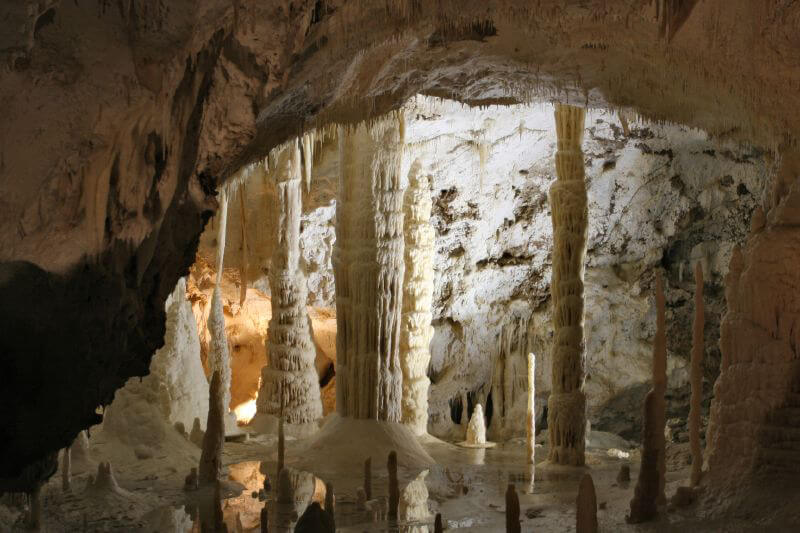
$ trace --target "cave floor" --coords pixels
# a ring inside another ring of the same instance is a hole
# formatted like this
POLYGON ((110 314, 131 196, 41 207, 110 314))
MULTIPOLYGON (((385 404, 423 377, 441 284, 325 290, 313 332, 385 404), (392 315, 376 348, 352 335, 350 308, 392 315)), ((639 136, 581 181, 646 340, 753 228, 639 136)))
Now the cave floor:
MULTIPOLYGON (((373 498, 366 511, 356 508, 356 489, 363 484, 363 471, 330 473, 330 468, 315 481, 313 491, 305 491, 298 506, 300 511, 310 499, 324 501, 324 480, 335 486, 337 532, 369 531, 432 532, 434 513, 442 513, 445 529, 480 532, 504 531, 505 524, 505 493, 508 482, 514 483, 520 500, 522 531, 574 531, 576 488, 585 471, 592 475, 596 489, 600 531, 752 531, 757 524, 739 520, 708 520, 708 498, 681 508, 667 507, 656 522, 630 526, 625 520, 638 472, 638 450, 621 450, 602 445, 588 448, 586 468, 568 468, 546 464, 546 448, 537 444, 537 462, 531 491, 530 467, 525 464, 525 444, 521 438, 499 444, 494 449, 466 449, 428 437, 423 446, 436 461, 425 478, 428 495, 429 518, 407 523, 391 524, 386 521, 380 502, 387 493, 387 472, 383 462, 373 458, 373 498), (622 464, 630 465, 632 482, 618 483, 616 477, 622 464)), ((123 454, 117 446, 101 441, 92 445, 90 462, 73 465, 72 491, 62 492, 60 475, 54 476, 42 490, 44 531, 186 531, 192 529, 198 493, 183 492, 184 477, 200 452, 192 446, 173 453, 166 452, 138 460, 134 453, 123 454), (115 474, 121 490, 98 494, 84 490, 98 462, 112 458, 115 474)), ((276 483, 270 473, 276 470, 276 442, 273 436, 256 436, 245 442, 226 442, 224 460, 229 481, 223 491, 223 513, 229 531, 236 531, 237 514, 244 531, 259 531, 259 513, 264 501, 274 497, 276 483), (271 477, 272 491, 258 495, 266 475, 271 477)), ((667 498, 688 479, 688 446, 672 445, 667 453, 667 498)), ((286 465, 317 461, 330 467, 331 457, 310 458, 293 456, 292 449, 302 448, 297 441, 287 439, 286 465)), ((0 530, 19 530, 19 512, 0 504, 0 530)), ((421 472, 400 467, 400 490, 421 472)))

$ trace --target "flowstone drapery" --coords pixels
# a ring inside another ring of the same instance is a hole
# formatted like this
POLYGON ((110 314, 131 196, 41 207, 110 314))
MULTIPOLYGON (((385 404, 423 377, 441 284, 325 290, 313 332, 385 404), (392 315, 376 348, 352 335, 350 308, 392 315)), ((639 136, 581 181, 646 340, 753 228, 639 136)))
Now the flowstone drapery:
POLYGON ((554 242, 551 290, 553 310, 554 341, 552 351, 552 391, 548 401, 549 461, 560 464, 584 465, 586 412, 586 399, 583 391, 585 362, 583 326, 584 306, 584 291, 583 280, 588 221, 587 197, 584 176, 584 158, 581 148, 584 126, 585 109, 565 105, 556 105, 555 116, 558 144, 556 155, 557 180, 550 189, 550 196, 554 242))
POLYGON ((289 434, 306 433, 313 431, 322 415, 319 381, 315 368, 315 348, 311 337, 309 320, 306 308, 307 290, 305 275, 300 266, 300 226, 302 210, 302 172, 299 142, 295 139, 282 149, 276 157, 276 168, 273 174, 276 180, 278 205, 273 211, 271 226, 275 231, 269 281, 272 298, 272 317, 269 323, 267 341, 269 365, 264 367, 257 402, 257 415, 251 425, 256 426, 276 419, 282 409, 289 434), (283 387, 283 407, 280 399, 283 387))
POLYGON ((403 119, 401 114, 394 113, 371 123, 339 128, 340 175, 337 202, 336 239, 333 260, 336 290, 337 326, 337 411, 341 416, 395 422, 401 422, 402 374, 400 362, 400 335, 402 286, 404 277, 402 190, 400 172, 403 141, 403 119))
POLYGON ((428 409, 428 391, 430 383, 427 373, 430 356, 429 344, 433 335, 432 316, 434 230, 430 223, 432 203, 429 187, 429 177, 420 173, 419 168, 415 163, 409 174, 409 183, 404 202, 404 241, 405 275, 403 285, 403 296, 400 347, 400 357, 403 376, 402 420, 416 435, 427 433, 428 409))

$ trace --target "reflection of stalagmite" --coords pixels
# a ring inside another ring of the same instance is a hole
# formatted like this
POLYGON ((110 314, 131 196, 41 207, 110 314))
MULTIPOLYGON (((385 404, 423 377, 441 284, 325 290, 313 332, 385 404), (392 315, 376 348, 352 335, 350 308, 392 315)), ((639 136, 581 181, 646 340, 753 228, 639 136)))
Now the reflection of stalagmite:
POLYGON ((333 260, 336 287, 337 327, 336 407, 339 414, 346 417, 401 422, 402 372, 399 358, 402 288, 404 275, 402 191, 400 173, 403 139, 403 119, 399 112, 370 123, 341 129, 339 133, 340 167, 339 191, 337 196, 336 239, 333 260))
POLYGON ((695 266, 695 312, 693 328, 693 342, 691 356, 691 397, 689 417, 689 437, 692 457, 691 486, 697 486, 701 478, 703 459, 700 435, 702 389, 702 364, 704 348, 704 340, 703 336, 704 328, 703 274, 699 261, 695 266))
POLYGON ((224 444, 224 409, 220 392, 222 382, 218 371, 214 371, 211 382, 207 426, 203 441, 201 456, 199 466, 200 483, 210 483, 218 480, 221 473, 221 455, 224 444))
POLYGON ((663 284, 660 271, 656 271, 656 295, 657 325, 653 353, 653 388, 646 394, 644 409, 644 419, 640 470, 634 496, 630 504, 630 514, 627 520, 631 523, 638 523, 650 520, 656 516, 658 500, 663 492, 664 480, 663 476, 665 439, 664 435, 665 419, 666 358, 665 311, 664 305, 663 284))
POLYGON ((591 475, 587 473, 582 478, 579 486, 576 504, 576 533, 597 533, 598 529, 597 512, 597 502, 594 484, 591 475))
POLYGON ((486 444, 486 432, 483 411, 481 404, 477 404, 473 412, 473 414, 469 422, 466 435, 466 440, 467 444, 486 444))
MULTIPOLYGON (((258 418, 265 415, 276 417, 282 408, 290 434, 306 434, 316 429, 316 425, 322 414, 318 375, 314 366, 315 350, 310 331, 310 324, 306 308, 307 292, 306 278, 300 264, 300 227, 302 211, 302 174, 300 149, 295 139, 286 145, 276 156, 276 167, 273 173, 276 182, 278 201, 273 217, 272 253, 269 281, 271 294, 272 316, 268 328, 268 353, 269 363, 262 371, 262 382, 257 401, 258 418), (283 405, 279 399, 282 389, 284 394, 283 405)), ((252 424, 260 424, 257 418, 252 424)))
POLYGON ((428 390, 430 382, 426 372, 430 361, 429 345, 433 335, 432 316, 434 230, 430 223, 432 203, 429 187, 429 177, 419 172, 419 166, 415 162, 409 174, 409 186, 405 194, 404 207, 404 222, 405 270, 403 286, 402 318, 400 348, 400 357, 403 374, 402 414, 404 423, 417 435, 426 434, 428 414, 428 390))
POLYGON ((507 489, 505 497, 506 501, 506 533, 521 533, 520 514, 520 506, 517 493, 513 484, 509 483, 507 489))
POLYGON ((388 455, 387 467, 389 476, 388 503, 388 520, 396 520, 398 516, 399 501, 400 497, 399 490, 399 485, 397 467, 397 453, 393 451, 388 455))
POLYGON ((528 353, 528 373, 527 371, 528 383, 526 429, 526 440, 527 460, 528 464, 535 464, 535 357, 533 353, 528 353))
POLYGON ((584 298, 583 275, 588 222, 587 198, 584 177, 584 161, 581 146, 584 127, 585 109, 565 105, 556 105, 555 117, 558 143, 556 158, 557 181, 550 188, 550 196, 553 231, 553 253, 551 291, 553 306, 554 341, 552 351, 552 390, 548 403, 549 460, 558 464, 584 465, 586 402, 584 391, 584 334, 583 330, 584 298))

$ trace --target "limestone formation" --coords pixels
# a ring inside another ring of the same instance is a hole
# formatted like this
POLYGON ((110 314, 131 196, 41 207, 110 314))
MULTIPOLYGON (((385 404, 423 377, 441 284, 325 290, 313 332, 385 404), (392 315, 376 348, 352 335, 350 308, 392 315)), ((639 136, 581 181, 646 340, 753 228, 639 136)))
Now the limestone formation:
POLYGON ((694 272, 695 278, 695 314, 693 328, 693 340, 691 356, 691 396, 689 418, 689 436, 692 459, 692 463, 690 483, 692 487, 697 486, 700 481, 703 463, 703 458, 700 434, 702 390, 704 339, 704 312, 703 289, 703 271, 699 261, 695 266, 694 272))
POLYGON ((388 513, 387 515, 389 520, 397 520, 400 496, 399 488, 397 456, 396 451, 391 451, 388 457, 387 466, 389 479, 388 496, 388 513))
POLYGON ((641 460, 641 464, 634 495, 631 501, 628 519, 629 523, 639 523, 651 520, 656 516, 659 499, 663 493, 665 464, 664 460, 665 440, 664 432, 665 422, 666 357, 665 311, 664 305, 663 284, 660 271, 656 273, 656 297, 657 325, 653 353, 653 387, 645 397, 641 460))
POLYGON ((267 505, 266 501, 264 505, 260 511, 260 519, 259 523, 260 527, 260 533, 269 533, 269 514, 267 505))
POLYGON ((404 277, 402 191, 400 173, 403 142, 403 116, 397 112, 367 124, 339 128, 340 177, 337 197, 336 236, 333 261, 336 289, 337 332, 336 401, 337 412, 344 417, 400 422, 402 418, 402 370, 400 362, 400 329, 402 305, 402 282, 404 277))
POLYGON ((326 482, 325 485, 326 492, 325 493, 325 511, 330 515, 333 526, 334 531, 335 529, 335 509, 336 501, 333 484, 332 482, 326 482))
POLYGON ((29 510, 26 519, 26 527, 30 530, 40 531, 42 526, 42 502, 41 487, 37 486, 29 493, 29 510))
POLYGON ((416 478, 406 485, 401 492, 398 513, 399 520, 403 522, 426 522, 430 517, 428 506, 428 498, 429 494, 426 482, 426 478, 430 470, 424 470, 418 474, 416 478))
POLYGON ((65 493, 71 490, 71 446, 67 446, 69 447, 64 448, 62 454, 62 489, 65 493))
POLYGON ((356 508, 361 511, 365 510, 367 501, 369 500, 363 487, 359 487, 356 492, 356 508))
POLYGON ((263 417, 276 417, 282 412, 291 433, 305 435, 315 430, 322 413, 318 376, 314 364, 316 353, 310 330, 310 322, 306 307, 307 293, 306 278, 300 263, 300 226, 302 211, 302 166, 298 140, 287 143, 275 156, 276 167, 271 174, 274 180, 278 205, 269 207, 272 214, 270 226, 275 233, 270 239, 272 246, 271 265, 269 271, 272 313, 268 329, 267 353, 269 364, 263 368, 260 388, 257 401, 257 418, 251 423, 257 427, 263 417), (279 400, 282 393, 283 403, 279 400))
POLYGON ((594 484, 591 475, 587 473, 582 478, 578 489, 578 493, 576 503, 576 533, 597 533, 598 529, 597 510, 597 502, 594 484))
POLYGON ((334 533, 335 527, 333 520, 329 513, 322 509, 319 503, 315 501, 310 504, 297 522, 293 532, 300 533, 334 533))
POLYGON ((196 467, 192 467, 189 474, 185 477, 184 486, 184 491, 193 491, 199 489, 199 480, 198 471, 196 467))
POLYGON ((365 460, 364 465, 364 480, 363 487, 367 501, 368 500, 372 499, 372 477, 371 460, 371 456, 365 460))
POLYGON ((204 437, 205 432, 202 430, 201 425, 200 419, 196 417, 194 420, 191 431, 189 435, 189 440, 198 447, 202 449, 202 444, 204 437))
POLYGON ((527 375, 528 381, 526 429, 526 456, 528 464, 535 465, 535 438, 536 434, 535 421, 535 356, 532 352, 528 354, 527 366, 528 370, 527 375))
POLYGON ((477 404, 470 419, 467 429, 466 438, 467 444, 474 445, 486 444, 486 432, 483 411, 481 404, 477 404))
POLYGON ((495 440, 503 440, 510 437, 520 435, 519 431, 526 429, 520 423, 527 415, 528 392, 527 373, 527 356, 530 350, 527 317, 515 317, 501 327, 497 345, 497 353, 494 363, 492 377, 492 398, 494 407, 490 432, 495 440))
POLYGON ((224 444, 225 430, 224 422, 225 410, 222 402, 223 395, 219 393, 222 385, 219 371, 213 371, 210 387, 208 417, 199 466, 199 475, 200 483, 214 483, 220 478, 222 469, 221 456, 224 444))
POLYGON ((443 533, 443 526, 442 517, 441 513, 436 513, 435 517, 434 526, 434 533, 443 533))
POLYGON ((521 533, 520 514, 520 505, 514 484, 509 483, 507 489, 505 496, 506 506, 506 533, 521 533))
POLYGON ((558 143, 556 158, 557 181, 550 188, 550 197, 553 232, 553 262, 551 287, 554 335, 552 354, 552 390, 548 403, 549 461, 559 464, 584 465, 586 406, 583 390, 585 374, 584 334, 583 330, 584 298, 583 275, 588 222, 588 214, 583 153, 581 149, 584 126, 585 109, 559 104, 556 108, 555 115, 558 143))
POLYGON ((403 374, 402 391, 402 420, 416 435, 427 433, 428 409, 428 390, 430 382, 427 374, 430 357, 429 345, 433 335, 432 318, 434 230, 430 223, 432 203, 428 176, 421 173, 418 165, 412 165, 404 202, 404 272, 400 350, 400 358, 403 374))
POLYGON ((85 490, 89 494, 95 494, 114 493, 122 495, 127 493, 119 485, 114 474, 110 462, 99 462, 97 472, 95 477, 90 477, 85 490))

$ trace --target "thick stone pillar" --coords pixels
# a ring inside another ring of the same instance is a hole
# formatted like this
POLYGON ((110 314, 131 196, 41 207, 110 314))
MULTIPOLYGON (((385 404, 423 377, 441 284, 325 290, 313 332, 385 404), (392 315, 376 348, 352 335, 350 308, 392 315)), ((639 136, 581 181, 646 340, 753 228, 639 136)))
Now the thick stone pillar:
POLYGON ((555 117, 558 143, 556 158, 557 181, 550 188, 550 197, 554 240, 551 288, 554 331, 554 342, 552 350, 552 390, 548 403, 549 460, 554 463, 570 465, 584 465, 586 403, 583 389, 585 373, 584 338, 583 334, 584 294, 583 279, 588 220, 587 197, 584 176, 584 160, 581 148, 584 126, 585 109, 565 105, 556 105, 555 117))
POLYGON ((430 383, 427 373, 430 357, 429 345, 433 335, 432 316, 434 230, 430 223, 432 205, 428 176, 421 173, 416 163, 409 174, 409 183, 404 202, 404 221, 405 267, 400 345, 400 356, 403 378, 402 420, 416 435, 427 433, 428 409, 428 391, 430 383))
POLYGON ((339 128, 340 175, 337 202, 336 239, 333 257, 337 302, 337 412, 344 417, 401 422, 402 374, 400 359, 400 335, 402 288, 404 276, 403 201, 400 172, 403 143, 403 116, 396 113, 367 124, 339 128))
POLYGON ((297 141, 293 141, 278 154, 273 175, 276 182, 277 201, 271 226, 275 233, 272 237, 272 256, 269 280, 271 295, 272 317, 269 323, 267 347, 269 364, 262 371, 261 386, 258 397, 256 426, 266 419, 275 422, 281 411, 281 388, 283 388, 283 412, 288 432, 293 434, 313 431, 322 415, 319 380, 314 364, 316 354, 310 331, 310 324, 306 308, 307 290, 305 275, 300 266, 300 226, 302 210, 302 175, 300 149, 297 141))

